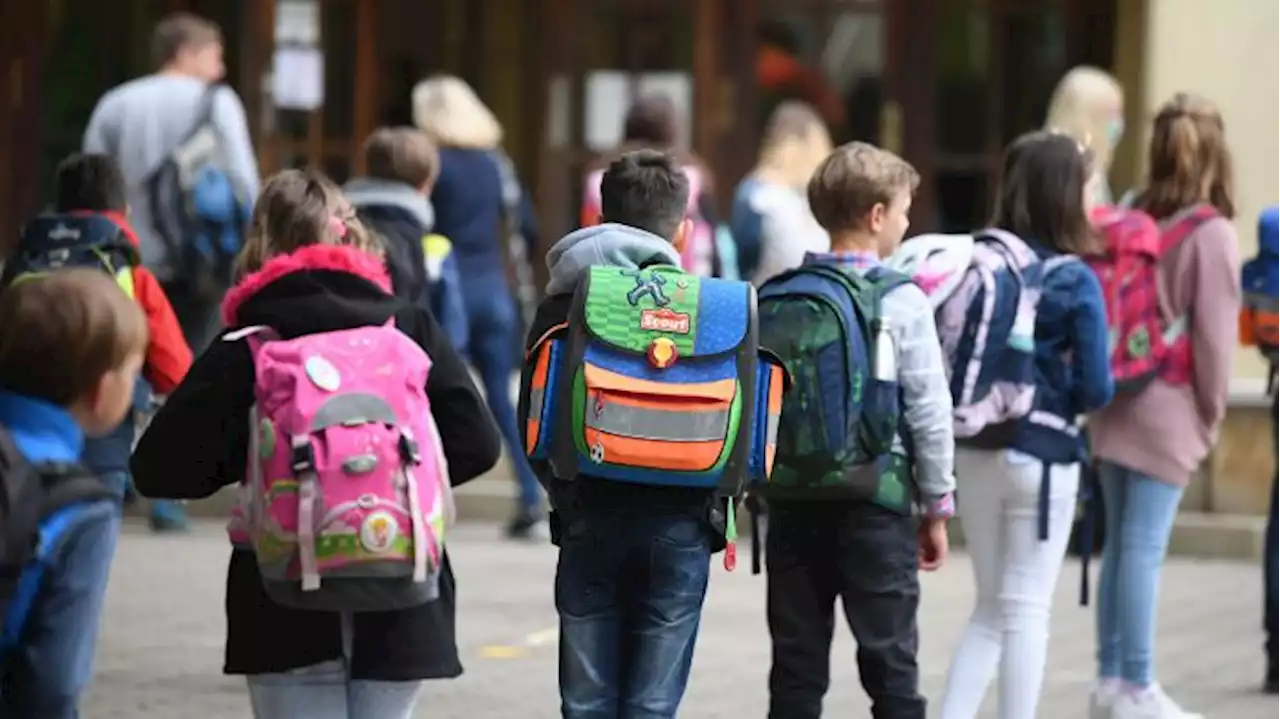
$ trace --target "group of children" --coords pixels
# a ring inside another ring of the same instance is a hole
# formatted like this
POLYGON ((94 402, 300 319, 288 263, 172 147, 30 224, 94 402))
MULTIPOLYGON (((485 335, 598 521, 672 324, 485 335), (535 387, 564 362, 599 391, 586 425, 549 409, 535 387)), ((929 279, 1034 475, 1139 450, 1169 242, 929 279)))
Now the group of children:
MULTIPOLYGON (((1236 303, 1228 168, 1200 153, 1214 120, 1206 106, 1179 96, 1156 119, 1151 180, 1137 206, 1160 223, 1159 284, 1171 289, 1172 318, 1190 316, 1190 347, 1173 332, 1144 383, 1106 410, 1116 390, 1117 346, 1148 357, 1134 337, 1109 338, 1109 329, 1133 330, 1082 256, 1105 257, 1092 227, 1090 153, 1064 134, 1031 132, 1008 147, 991 228, 946 245, 902 244, 919 176, 901 157, 862 142, 835 148, 808 180, 808 202, 831 247, 759 286, 687 273, 678 268, 691 232, 689 178, 672 155, 644 150, 622 154, 600 176, 600 223, 569 233, 547 254, 550 281, 527 340, 519 403, 524 449, 550 498, 552 539, 561 549, 553 590, 560 619, 560 712, 567 717, 675 717, 688 679, 714 553, 735 568, 739 500, 769 506, 764 541, 770 639, 769 717, 820 717, 838 599, 858 645, 857 665, 876 717, 925 717, 917 659, 918 573, 944 564, 958 476, 979 599, 948 678, 943 717, 973 717, 998 669, 1002 717, 1034 717, 1044 667, 1051 605, 1086 454, 1080 417, 1141 433, 1143 415, 1182 422, 1207 445, 1224 411, 1227 343, 1219 335, 1236 303)), ((59 269, 76 263, 76 220, 108 220, 127 237, 121 201, 71 207, 45 232, 44 263, 16 276, 0 298, 0 416, 6 520, 2 559, 4 716, 71 717, 88 672, 118 520, 119 492, 79 465, 84 437, 108 435, 126 419, 140 372, 166 397, 128 462, 137 490, 150 498, 198 499, 235 484, 240 498, 230 526, 225 672, 246 676, 255 717, 408 718, 424 681, 461 674, 454 632, 456 597, 447 551, 453 488, 495 465, 501 436, 439 315, 448 316, 449 280, 424 200, 435 175, 430 141, 409 129, 376 132, 366 146, 371 177, 341 190, 319 174, 287 169, 264 184, 221 316, 227 330, 193 361, 171 345, 173 315, 151 296, 126 244, 94 243, 99 268, 59 269)), ((1150 678, 1155 588, 1163 547, 1109 542, 1100 591, 1100 681, 1091 708, 1098 719, 1186 717, 1150 678)), ((1152 511, 1147 484, 1179 480, 1095 440, 1093 453, 1103 460, 1109 526, 1125 537, 1131 512, 1152 511)), ((105 157, 73 158, 59 176, 117 191, 105 157)), ((1163 431, 1130 440, 1147 449, 1163 431)))

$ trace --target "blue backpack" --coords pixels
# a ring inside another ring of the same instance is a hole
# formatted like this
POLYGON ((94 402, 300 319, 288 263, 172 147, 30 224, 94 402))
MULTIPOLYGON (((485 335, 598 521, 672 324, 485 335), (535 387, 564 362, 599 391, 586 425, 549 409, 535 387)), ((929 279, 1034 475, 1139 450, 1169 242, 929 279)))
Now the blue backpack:
POLYGON ((56 556, 61 543, 99 501, 116 497, 109 487, 79 465, 51 464, 32 465, 21 454, 7 432, 0 430, 0 661, 21 643, 26 623, 52 558, 56 556))
POLYGON ((768 499, 854 499, 872 501, 894 511, 909 513, 913 502, 906 456, 893 450, 900 423, 900 397, 891 337, 880 307, 886 294, 912 280, 905 275, 880 266, 863 275, 815 263, 781 274, 765 283, 759 290, 760 343, 780 357, 793 382, 783 401, 774 470, 765 494, 768 499))
POLYGON ((1261 212, 1258 221, 1258 253, 1242 265, 1242 282, 1243 300, 1240 318, 1240 337, 1243 344, 1256 347, 1272 364, 1272 380, 1273 384, 1277 359, 1277 315, 1280 302, 1280 207, 1272 206, 1261 212))
POLYGON ((184 138, 146 180, 154 233, 166 248, 180 279, 203 292, 219 295, 231 277, 233 263, 243 244, 252 201, 232 179, 226 168, 225 140, 213 122, 214 102, 223 85, 216 83, 209 85, 203 94, 195 123, 184 138))

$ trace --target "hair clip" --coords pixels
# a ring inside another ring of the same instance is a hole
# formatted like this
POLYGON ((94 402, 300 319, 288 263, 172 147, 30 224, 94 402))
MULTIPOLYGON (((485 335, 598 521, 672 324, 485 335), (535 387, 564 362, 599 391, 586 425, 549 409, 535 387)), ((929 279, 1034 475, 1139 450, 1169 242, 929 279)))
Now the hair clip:
POLYGON ((331 215, 329 219, 330 229, 336 234, 338 238, 344 238, 347 236, 348 228, 345 222, 337 216, 331 215))

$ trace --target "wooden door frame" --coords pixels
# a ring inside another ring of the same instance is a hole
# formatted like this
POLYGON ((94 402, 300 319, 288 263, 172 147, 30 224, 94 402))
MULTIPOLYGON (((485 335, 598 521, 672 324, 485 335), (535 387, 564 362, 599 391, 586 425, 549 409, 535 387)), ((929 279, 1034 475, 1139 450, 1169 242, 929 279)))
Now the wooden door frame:
POLYGON ((0 157, 4 157, 8 166, 0 181, 0 248, 7 253, 25 219, 39 211, 40 183, 31 179, 40 177, 38 170, 41 157, 41 119, 48 9, 43 2, 8 2, 0 10, 0 157), (14 180, 28 177, 27 182, 14 180))
MULTIPOLYGON (((294 150, 301 144, 309 165, 319 169, 335 144, 324 136, 322 108, 309 113, 307 137, 300 141, 287 141, 279 134, 275 121, 267 121, 274 108, 264 106, 268 94, 262 84, 273 61, 275 44, 276 0, 244 0, 251 4, 250 12, 245 13, 245 27, 240 29, 246 36, 241 77, 242 94, 261 174, 268 175, 281 170, 281 151, 287 146, 294 150)), ((375 130, 378 122, 378 64, 377 41, 380 6, 369 0, 347 0, 355 5, 354 39, 355 43, 354 92, 351 98, 353 117, 352 137, 337 143, 350 164, 353 177, 362 174, 366 169, 361 149, 364 139, 375 130)), ((327 28, 321 12, 321 45, 331 32, 349 30, 327 28)))

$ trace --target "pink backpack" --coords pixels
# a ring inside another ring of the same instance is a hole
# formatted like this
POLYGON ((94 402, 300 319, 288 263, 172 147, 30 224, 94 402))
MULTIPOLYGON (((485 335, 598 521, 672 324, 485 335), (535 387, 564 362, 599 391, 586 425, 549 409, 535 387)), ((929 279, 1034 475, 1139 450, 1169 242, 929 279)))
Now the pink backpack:
POLYGON ((445 528, 452 521, 453 507, 447 467, 425 389, 431 362, 424 350, 390 323, 283 339, 266 327, 249 327, 227 335, 226 341, 247 340, 255 365, 254 404, 250 414, 249 452, 241 499, 228 528, 232 544, 254 550, 267 593, 277 603, 294 608, 330 611, 381 611, 413 606, 437 598, 445 528))

